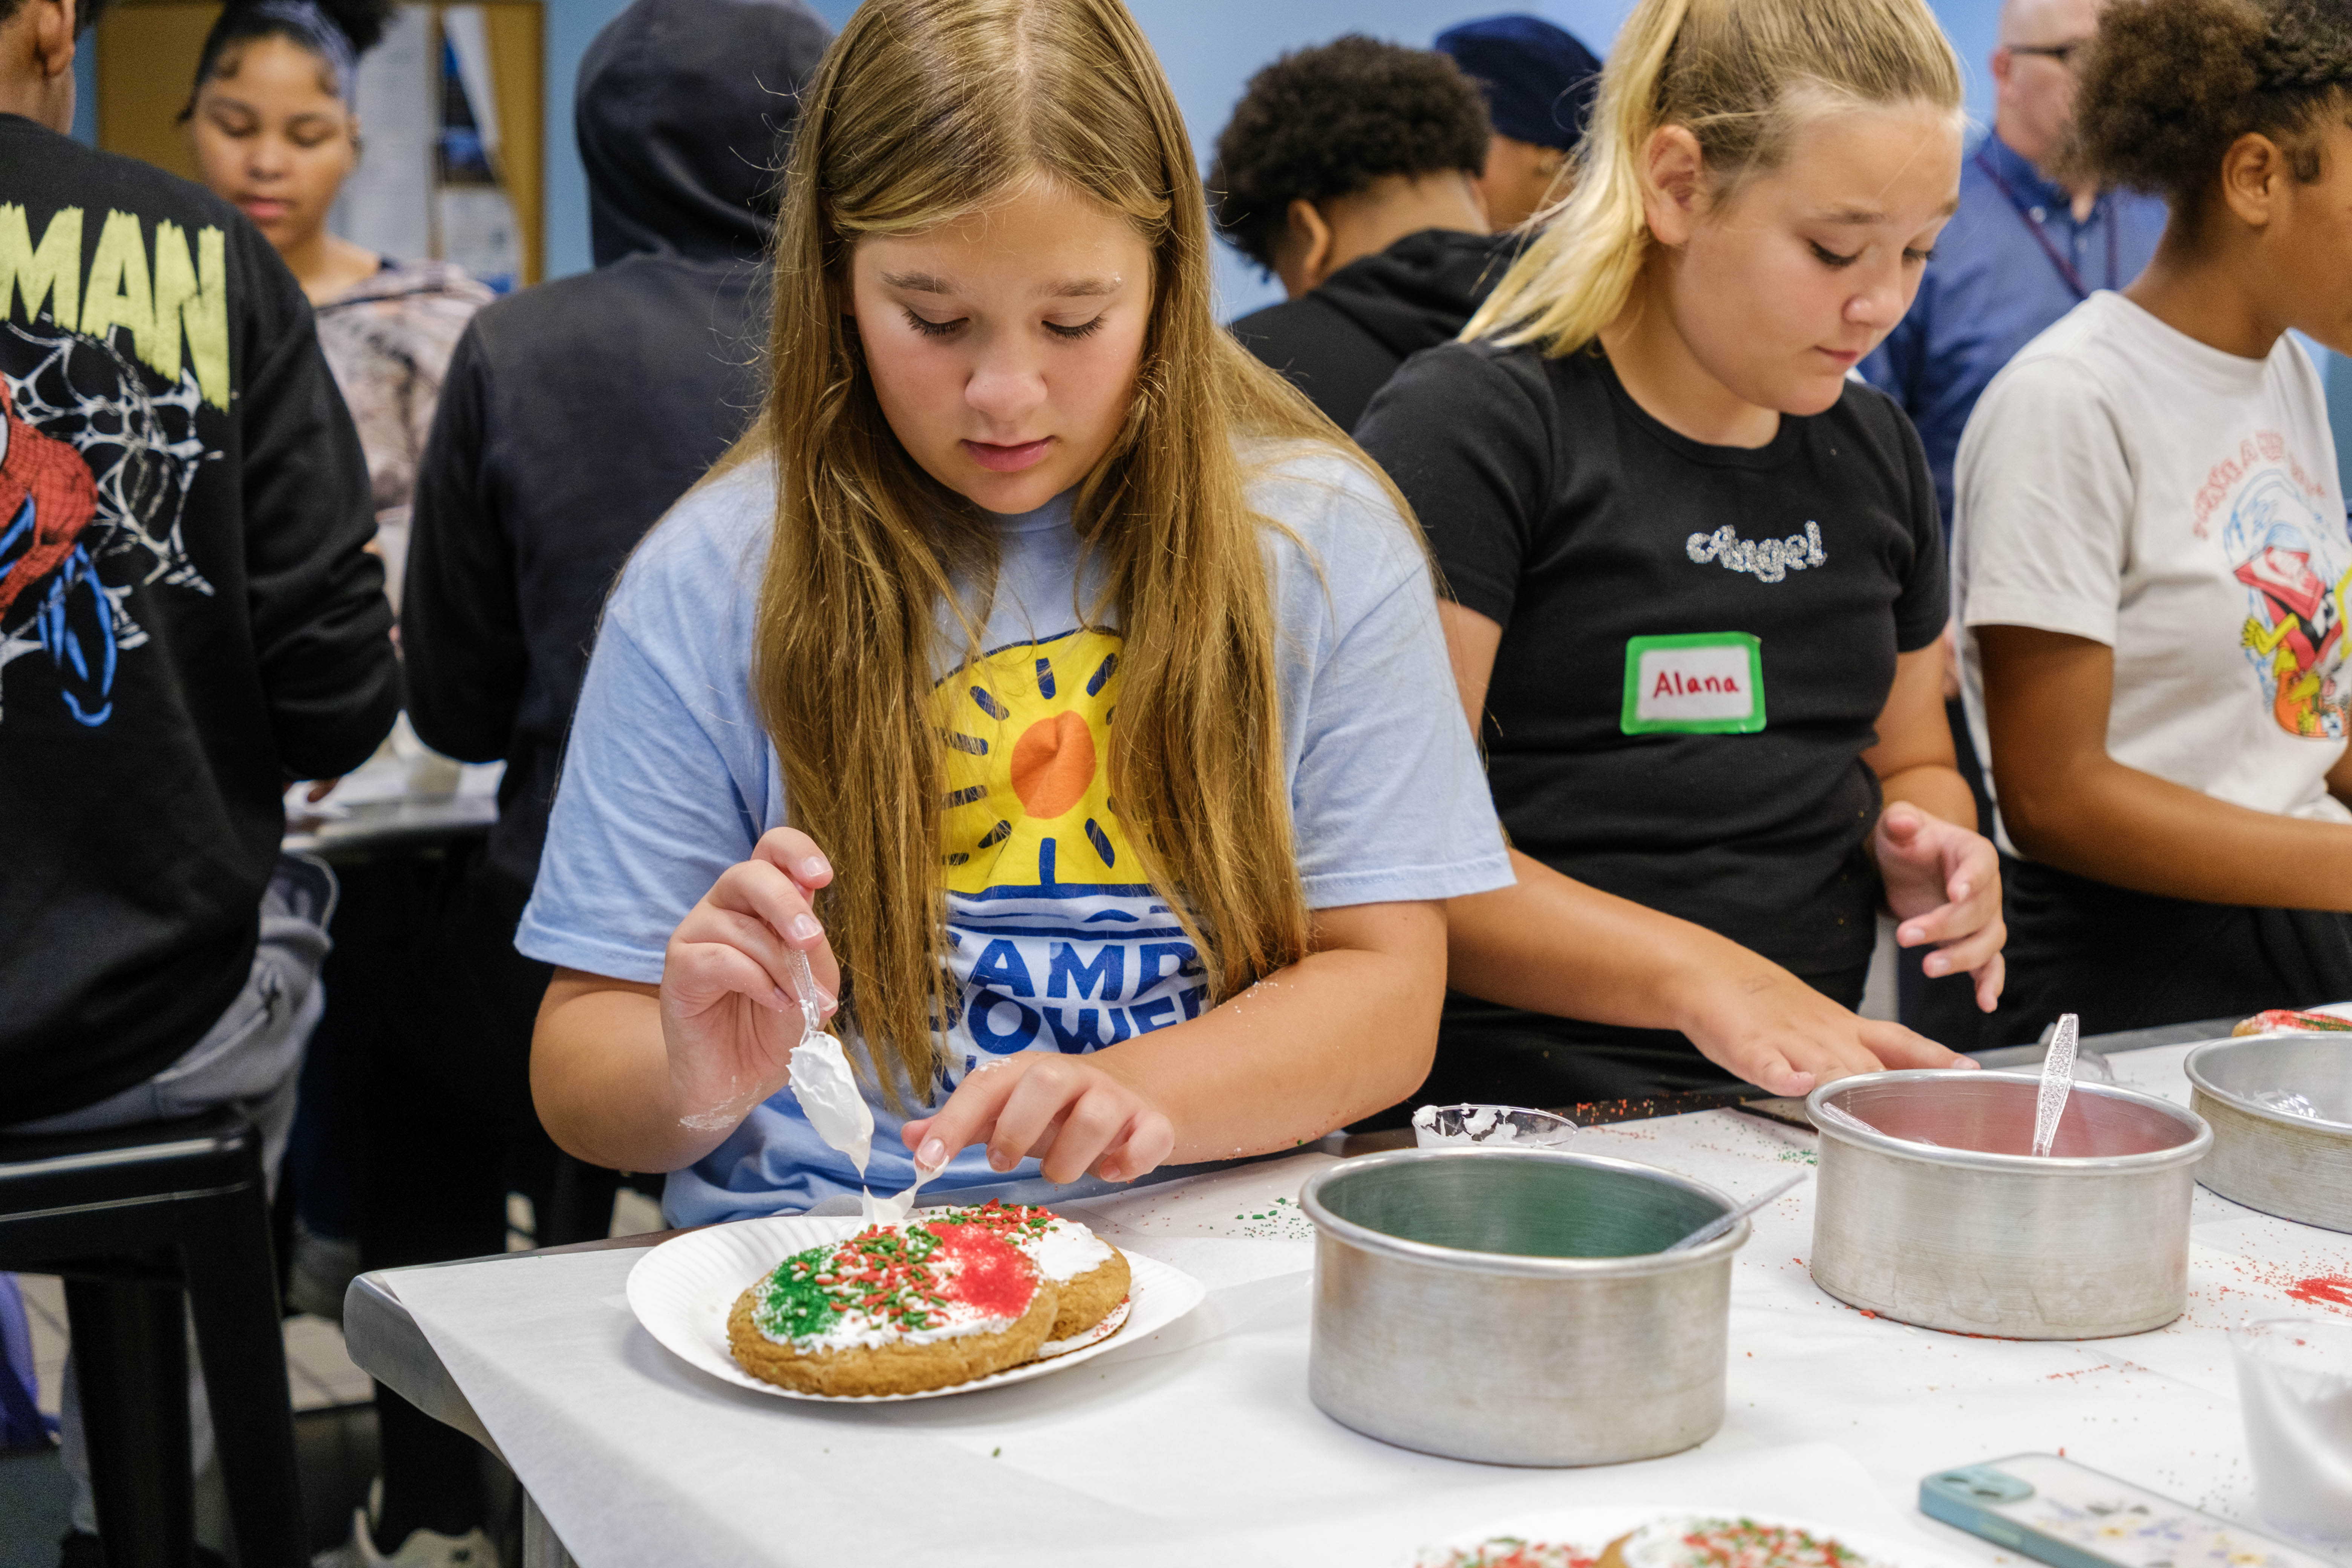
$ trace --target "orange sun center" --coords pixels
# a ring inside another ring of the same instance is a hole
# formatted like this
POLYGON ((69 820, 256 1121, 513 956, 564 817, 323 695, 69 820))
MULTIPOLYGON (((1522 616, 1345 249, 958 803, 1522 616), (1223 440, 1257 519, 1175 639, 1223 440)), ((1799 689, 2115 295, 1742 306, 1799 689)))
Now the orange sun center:
POLYGON ((1010 765, 1011 783, 1025 811, 1034 818, 1049 819, 1059 816, 1084 797, 1096 769, 1096 749, 1085 718, 1076 711, 1065 710, 1034 721, 1016 742, 1010 765))

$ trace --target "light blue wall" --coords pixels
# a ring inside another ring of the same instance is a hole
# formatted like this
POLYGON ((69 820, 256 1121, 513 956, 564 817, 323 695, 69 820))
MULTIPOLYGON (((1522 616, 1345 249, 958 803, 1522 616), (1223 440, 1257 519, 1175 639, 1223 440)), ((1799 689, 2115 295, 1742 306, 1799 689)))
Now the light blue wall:
MULTIPOLYGON (((1603 53, 1633 0, 1128 0, 1160 53, 1202 161, 1249 75, 1277 54, 1352 30, 1422 46, 1444 26, 1473 16, 1516 9, 1547 16, 1603 53)), ((547 0, 547 132, 546 258, 550 277, 584 269, 590 265, 584 179, 576 155, 572 125, 572 92, 581 58, 597 31, 625 6, 626 0, 547 0)), ((1970 71, 1969 110, 1981 121, 1990 114, 1985 62, 1992 43, 1999 0, 1940 0, 1934 6, 1970 71)), ((1222 258, 1219 285, 1225 310, 1232 314, 1278 297, 1270 285, 1229 253, 1222 258)), ((856 0, 811 0, 816 9, 838 26, 855 7, 856 0)))
POLYGON ((544 94, 543 276, 551 278, 586 270, 592 266, 584 174, 578 156, 573 127, 573 92, 581 59, 596 34, 626 6, 626 0, 549 0, 544 13, 544 94))

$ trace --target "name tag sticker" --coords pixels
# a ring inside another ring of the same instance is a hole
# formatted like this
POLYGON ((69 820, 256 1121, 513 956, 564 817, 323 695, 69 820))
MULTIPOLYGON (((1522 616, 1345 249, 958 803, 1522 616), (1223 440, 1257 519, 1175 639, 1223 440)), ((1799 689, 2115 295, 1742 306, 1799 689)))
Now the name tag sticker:
POLYGON ((1766 728, 1759 639, 1747 633, 1724 632, 1633 637, 1628 640, 1621 729, 1624 733, 1750 733, 1766 728))

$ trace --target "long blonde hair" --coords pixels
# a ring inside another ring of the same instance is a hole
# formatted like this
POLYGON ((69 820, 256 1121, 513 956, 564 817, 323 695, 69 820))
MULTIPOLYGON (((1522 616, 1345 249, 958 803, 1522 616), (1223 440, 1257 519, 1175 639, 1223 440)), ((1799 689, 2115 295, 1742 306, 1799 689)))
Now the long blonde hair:
POLYGON ((1463 338, 1538 344, 1554 356, 1584 347, 1625 310, 1653 245, 1644 208, 1646 149, 1660 128, 1682 125, 1697 138, 1717 195, 1741 179, 1776 165, 1802 119, 1829 106, 1924 101, 1957 116, 1964 98, 1958 61, 1924 0, 1642 0, 1622 28, 1603 72, 1591 127, 1575 154, 1570 195, 1539 220, 1545 225, 1466 325, 1463 338))
POLYGON ((948 767, 932 701, 944 606, 962 627, 962 658, 977 656, 975 622, 955 590, 993 582, 995 539, 982 513, 924 476, 890 432, 843 313, 848 257, 861 237, 922 233, 1046 179, 1101 202, 1130 221, 1152 252, 1152 308, 1129 413, 1108 453, 1079 486, 1073 518, 1119 613, 1121 693, 1108 750, 1109 792, 1148 880, 1166 900, 1199 951, 1213 998, 1226 996, 1306 953, 1308 921, 1295 857, 1276 700, 1276 635, 1259 518, 1250 511, 1236 436, 1350 447, 1298 394, 1236 345, 1212 316, 1205 199, 1176 101, 1140 30, 1118 0, 867 0, 851 17, 803 99, 779 226, 767 396, 760 420, 729 462, 772 455, 777 481, 773 536, 759 601, 752 689, 781 759, 789 817, 821 846, 837 872, 819 909, 845 977, 845 997, 893 1103, 898 1068, 920 1091, 958 1002, 946 963, 940 816, 948 767))

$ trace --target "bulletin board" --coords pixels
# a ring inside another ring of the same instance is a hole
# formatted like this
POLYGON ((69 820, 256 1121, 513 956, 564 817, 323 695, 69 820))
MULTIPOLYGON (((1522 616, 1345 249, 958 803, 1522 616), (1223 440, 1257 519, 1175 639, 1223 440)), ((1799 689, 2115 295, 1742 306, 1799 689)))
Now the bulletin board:
MULTIPOLYGON (((384 42, 362 59, 355 92, 363 133, 362 163, 347 184, 329 226, 372 249, 407 258, 429 256, 458 260, 496 283, 530 284, 543 276, 544 17, 541 0, 482 0, 473 4, 403 4, 384 42), (469 145, 462 122, 479 118, 469 145), (479 103, 489 109, 477 118, 467 111, 479 103), (449 92, 453 76, 463 94, 449 92)), ((99 144, 194 180, 196 167, 179 115, 187 103, 202 44, 221 6, 201 0, 112 0, 95 26, 99 144)))

